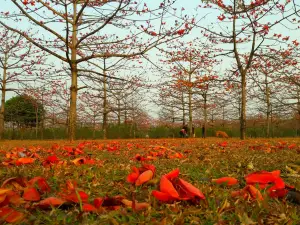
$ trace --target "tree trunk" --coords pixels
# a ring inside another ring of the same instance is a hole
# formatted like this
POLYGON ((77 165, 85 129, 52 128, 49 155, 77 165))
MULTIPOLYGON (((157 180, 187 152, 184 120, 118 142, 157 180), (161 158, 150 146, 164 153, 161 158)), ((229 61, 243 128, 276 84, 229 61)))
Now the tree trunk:
POLYGON ((182 108, 182 119, 183 123, 182 121, 183 125, 184 126, 186 122, 185 117, 185 109, 184 94, 182 90, 181 94, 181 98, 182 108))
POLYGON ((266 97, 267 111, 266 116, 267 114, 266 129, 266 137, 269 138, 270 136, 270 113, 271 109, 270 100, 270 90, 268 86, 267 79, 267 74, 266 76, 266 97))
POLYGON ((204 138, 208 137, 207 136, 207 95, 205 94, 203 95, 204 99, 204 138))
POLYGON ((224 129, 225 125, 225 107, 223 104, 222 109, 222 126, 224 129))
MULTIPOLYGON (((189 87, 188 90, 188 96, 189 102, 188 100, 189 114, 189 135, 191 138, 192 134, 193 119, 192 112, 192 87, 189 87)), ((189 84, 191 84, 191 78, 192 74, 190 72, 189 74, 189 84)))
POLYGON ((94 112, 93 121, 93 139, 95 139, 96 129, 96 116, 94 112))
POLYGON ((103 139, 107 139, 107 114, 108 116, 107 107, 107 80, 105 68, 105 58, 104 61, 104 69, 103 74, 104 72, 103 86, 103 90, 104 94, 103 99, 103 128, 102 126, 103 134, 103 139))
POLYGON ((240 125, 240 139, 243 140, 246 138, 246 72, 242 72, 244 73, 241 73, 242 79, 242 91, 241 96, 242 94, 241 108, 240 125))
POLYGON ((4 135, 4 127, 5 123, 4 119, 5 113, 5 104, 6 90, 6 86, 7 70, 6 65, 7 67, 7 62, 8 58, 6 53, 5 55, 4 62, 3 72, 2 85, 1 95, 2 93, 1 100, 0 117, 0 140, 2 140, 4 135))
POLYGON ((78 89, 77 82, 77 76, 78 74, 76 58, 77 54, 76 52, 77 36, 77 24, 75 24, 75 22, 77 18, 77 3, 75 0, 73 3, 73 14, 74 12, 73 19, 74 23, 72 25, 72 38, 71 59, 71 84, 70 91, 71 93, 69 115, 69 140, 71 141, 75 140, 76 136, 76 130, 77 114, 76 110, 77 102, 77 93, 78 89))
POLYGON ((119 129, 121 125, 121 112, 120 99, 116 100, 118 101, 118 109, 117 114, 118 124, 119 129))
POLYGON ((38 132, 39 127, 38 123, 39 125, 38 114, 38 105, 36 102, 35 113, 36 120, 35 135, 37 140, 38 136, 38 132))

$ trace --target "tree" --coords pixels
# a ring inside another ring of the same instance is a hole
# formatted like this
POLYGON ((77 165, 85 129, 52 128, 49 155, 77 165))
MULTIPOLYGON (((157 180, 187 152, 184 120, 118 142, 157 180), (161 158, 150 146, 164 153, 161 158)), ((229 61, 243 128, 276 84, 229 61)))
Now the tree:
POLYGON ((0 22, 2 26, 23 36, 34 45, 55 57, 56 59, 68 64, 71 76, 70 97, 69 124, 69 139, 73 140, 75 136, 77 113, 76 115, 77 93, 84 87, 79 87, 78 78, 81 72, 84 72, 84 65, 91 60, 99 58, 109 58, 113 57, 128 58, 144 54, 156 46, 165 42, 183 35, 187 29, 182 29, 184 24, 176 22, 174 26, 170 27, 164 23, 165 18, 169 10, 174 2, 165 0, 156 7, 152 8, 148 7, 146 3, 130 0, 121 0, 117 1, 111 0, 104 1, 94 0, 76 0, 54 1, 38 0, 24 1, 10 0, 11 4, 19 11, 14 12, 11 10, 0 22), (20 20, 20 15, 32 25, 35 36, 31 36, 26 31, 21 29, 18 23, 13 22, 20 20), (102 51, 102 46, 110 46, 108 50, 102 51), (147 33, 148 38, 144 38, 147 33), (156 31, 154 26, 157 26, 156 31))
POLYGON ((6 108, 5 119, 6 122, 11 122, 19 127, 32 127, 36 126, 38 121, 41 122, 43 119, 44 113, 44 108, 42 104, 38 102, 33 97, 26 95, 20 95, 18 96, 12 97, 12 98, 6 101, 5 106, 6 108))
MULTIPOLYGON (((170 43, 167 47, 172 51, 165 50, 161 50, 166 56, 166 60, 163 61, 169 64, 170 70, 170 74, 172 74, 172 79, 176 80, 177 85, 179 89, 184 91, 187 96, 189 125, 189 135, 192 136, 193 118, 193 110, 197 104, 195 104, 195 95, 199 94, 198 89, 206 89, 208 86, 203 87, 201 83, 206 79, 206 77, 200 78, 209 71, 212 71, 213 66, 217 61, 212 58, 211 52, 213 51, 211 46, 205 43, 198 39, 194 39, 193 41, 188 42, 184 42, 178 41, 174 43, 170 43)), ((211 81, 212 76, 204 82, 211 81)), ((206 96, 206 94, 201 93, 202 96, 206 96)))
POLYGON ((247 81, 248 73, 253 61, 257 55, 256 53, 261 50, 269 48, 269 45, 278 46, 282 44, 290 38, 285 36, 283 39, 277 39, 277 34, 275 37, 270 34, 271 29, 282 26, 283 28, 290 17, 294 15, 300 11, 296 9, 292 10, 288 7, 289 1, 281 0, 277 1, 263 0, 257 0, 253 1, 247 0, 236 0, 223 2, 223 0, 205 0, 204 2, 213 4, 222 14, 216 18, 220 21, 216 24, 219 30, 221 25, 222 32, 213 28, 213 25, 205 27, 201 27, 206 31, 206 36, 208 36, 213 43, 231 44, 232 48, 225 52, 223 55, 233 56, 236 65, 234 66, 240 78, 241 90, 241 103, 240 126, 240 139, 246 139, 246 127, 247 81))
POLYGON ((10 31, 6 29, 0 29, 0 69, 2 69, 2 76, 0 77, 1 93, 0 125, 0 139, 3 139, 4 125, 5 105, 5 101, 6 95, 8 91, 12 91, 16 92, 21 91, 19 87, 26 86, 29 82, 34 80, 35 72, 42 73, 42 69, 41 66, 44 62, 42 55, 30 44, 20 35, 16 33, 10 31))

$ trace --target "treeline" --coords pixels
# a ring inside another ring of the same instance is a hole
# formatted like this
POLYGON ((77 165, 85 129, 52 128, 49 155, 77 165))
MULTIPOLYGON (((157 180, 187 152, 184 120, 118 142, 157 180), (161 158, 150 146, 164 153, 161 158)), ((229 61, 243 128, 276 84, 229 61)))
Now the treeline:
MULTIPOLYGON (((119 125, 113 124, 109 124, 107 130, 107 139, 123 139, 146 138, 180 138, 179 134, 180 126, 173 127, 163 126, 151 126, 146 129, 140 129, 135 126, 124 124, 119 125)), ((62 127, 45 128, 43 129, 39 128, 37 133, 35 127, 29 127, 25 128, 7 128, 4 134, 4 139, 11 140, 34 140, 67 139, 68 135, 68 132, 66 128, 62 127)), ((281 124, 273 128, 271 134, 271 138, 286 137, 300 137, 300 129, 295 126, 294 127, 289 125, 293 121, 286 121, 281 124)), ((100 128, 96 129, 86 126, 78 126, 76 133, 78 139, 84 140, 103 139, 103 130, 100 128)), ((216 131, 224 131, 231 137, 239 138, 239 128, 237 124, 225 127, 221 126, 209 127, 207 130, 207 137, 215 137, 216 131)), ((266 127, 261 125, 257 126, 248 127, 247 132, 247 136, 250 138, 262 138, 266 137, 266 127)), ((202 137, 202 127, 195 127, 195 134, 196 138, 202 137)))

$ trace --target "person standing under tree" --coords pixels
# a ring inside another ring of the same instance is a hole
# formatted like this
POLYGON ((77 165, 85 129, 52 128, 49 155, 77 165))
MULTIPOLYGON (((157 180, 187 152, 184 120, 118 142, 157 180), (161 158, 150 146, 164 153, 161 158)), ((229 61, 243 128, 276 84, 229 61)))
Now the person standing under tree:
POLYGON ((205 126, 203 124, 202 129, 202 138, 205 138, 205 126))

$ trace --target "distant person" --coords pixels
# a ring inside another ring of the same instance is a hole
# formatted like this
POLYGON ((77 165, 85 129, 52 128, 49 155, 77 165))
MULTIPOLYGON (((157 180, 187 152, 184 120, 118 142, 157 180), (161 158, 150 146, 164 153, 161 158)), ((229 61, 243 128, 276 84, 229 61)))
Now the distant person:
POLYGON ((186 132, 184 128, 182 128, 179 133, 181 138, 184 138, 186 136, 186 132))
POLYGON ((202 138, 205 138, 205 126, 203 124, 202 129, 202 138))
POLYGON ((183 127, 183 128, 185 131, 185 137, 188 137, 189 130, 187 125, 185 124, 183 127))
POLYGON ((192 134, 195 139, 195 128, 196 127, 192 126, 192 134))

